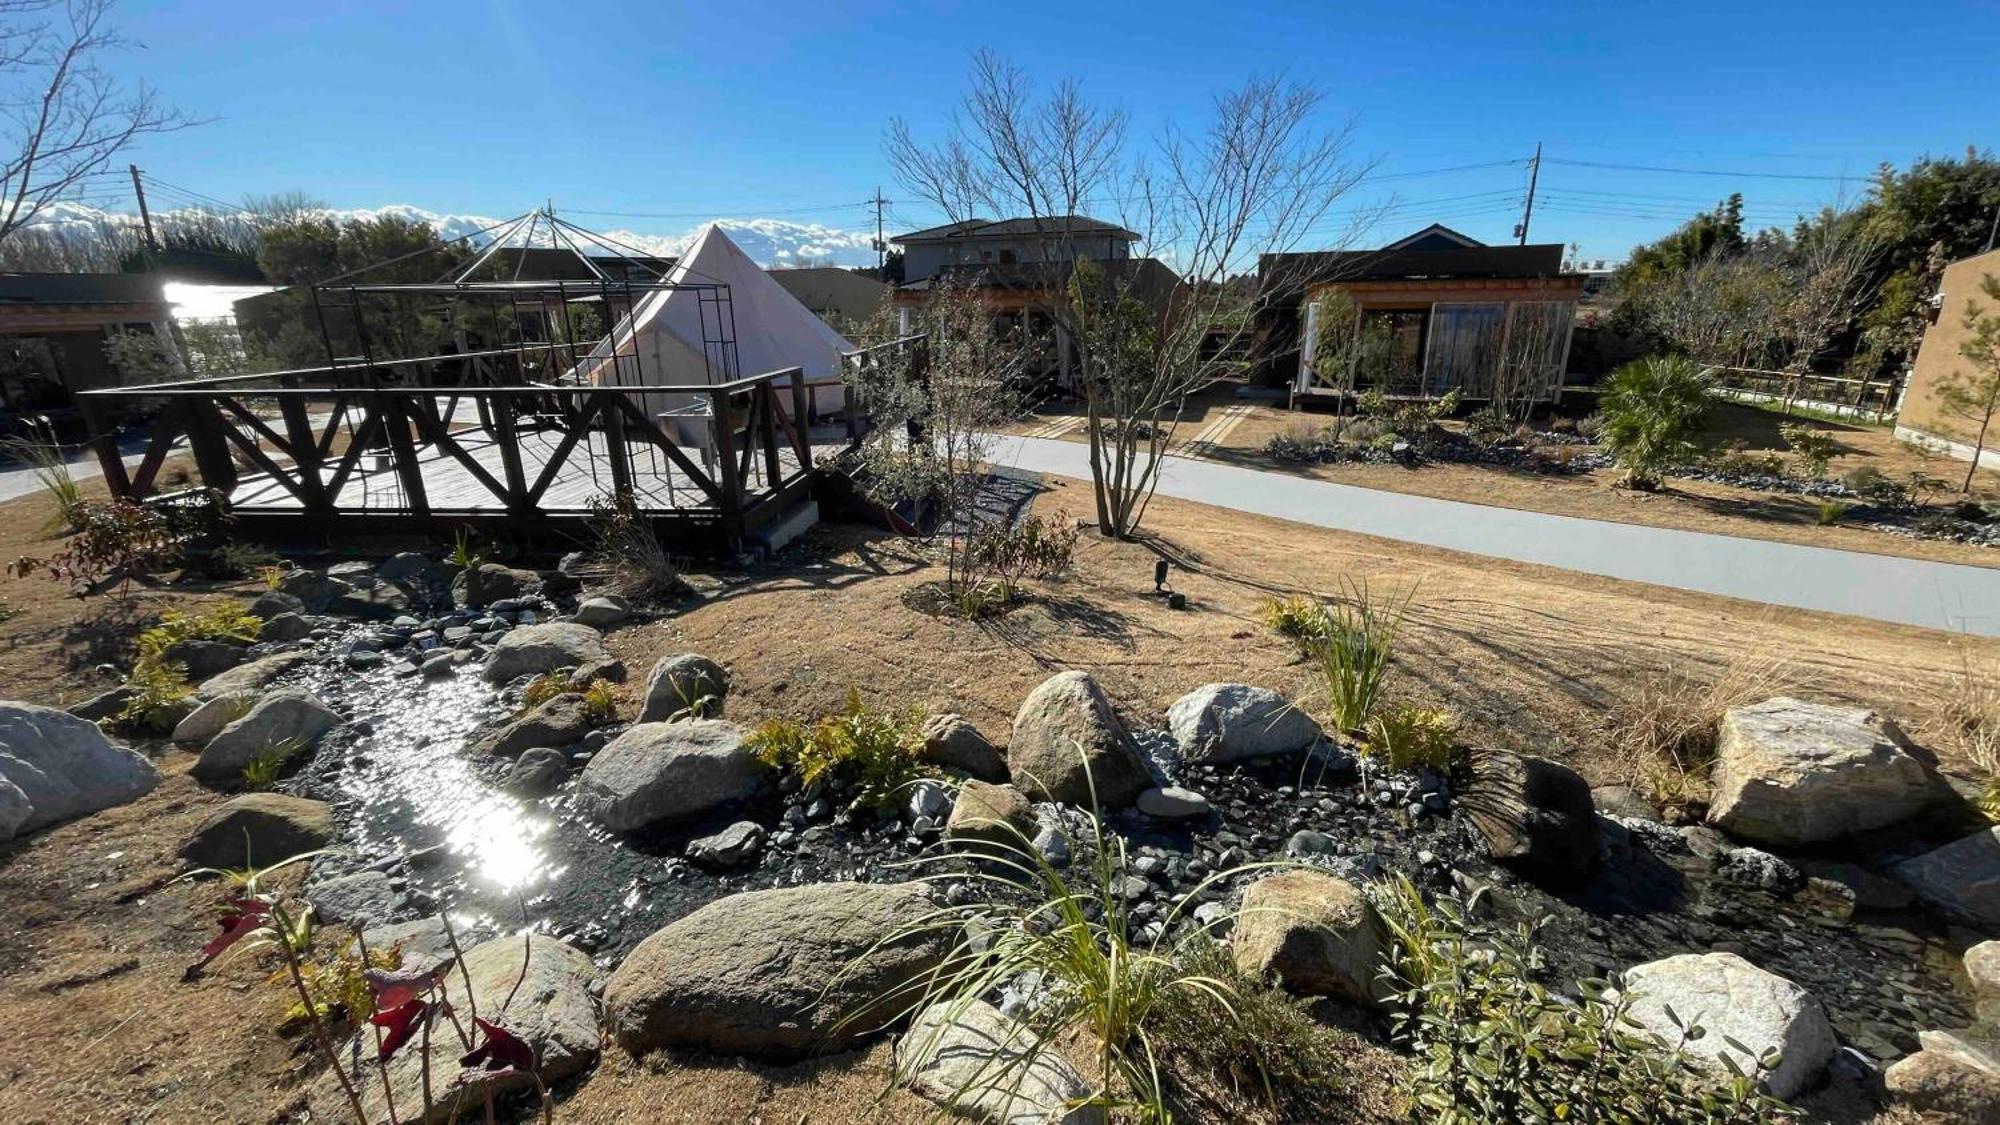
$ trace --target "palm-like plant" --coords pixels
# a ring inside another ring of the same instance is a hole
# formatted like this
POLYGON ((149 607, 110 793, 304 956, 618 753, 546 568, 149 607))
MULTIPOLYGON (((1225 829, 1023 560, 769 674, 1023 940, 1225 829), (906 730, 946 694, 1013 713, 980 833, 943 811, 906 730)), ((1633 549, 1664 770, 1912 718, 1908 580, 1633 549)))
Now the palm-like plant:
POLYGON ((1624 471, 1626 486, 1649 491, 1658 487, 1664 470, 1692 459, 1698 452, 1710 404, 1708 389, 1710 380, 1701 364, 1681 356, 1653 356, 1628 364, 1613 375, 1601 405, 1605 421, 1600 440, 1609 448, 1624 471))

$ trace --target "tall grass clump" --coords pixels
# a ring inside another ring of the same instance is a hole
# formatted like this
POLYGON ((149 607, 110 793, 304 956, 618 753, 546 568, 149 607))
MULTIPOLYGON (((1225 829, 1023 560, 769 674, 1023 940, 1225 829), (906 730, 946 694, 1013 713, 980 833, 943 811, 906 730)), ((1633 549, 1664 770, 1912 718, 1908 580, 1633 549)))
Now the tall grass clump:
POLYGON ((606 587, 612 592, 640 602, 659 599, 677 593, 684 585, 679 571, 630 492, 623 492, 590 501, 589 525, 593 538, 594 560, 608 572, 606 587))
POLYGON ((1972 769, 1983 790, 1976 802, 1981 812, 1990 819, 2000 823, 2000 660, 1981 665, 1962 646, 1958 651, 1960 664, 1942 689, 1934 692, 1919 731, 1927 743, 1960 765, 1972 769))
POLYGON ((32 437, 16 437, 0 440, 0 452, 30 467, 44 494, 50 498, 55 508, 43 530, 53 532, 70 532, 82 529, 84 504, 80 488, 71 472, 61 446, 45 433, 32 437))
POLYGON ((1327 698, 1331 721, 1338 730, 1361 733, 1380 706, 1397 637, 1405 620, 1415 588, 1396 595, 1378 597, 1363 583, 1348 581, 1346 597, 1323 605, 1319 632, 1306 642, 1308 653, 1327 698))
POLYGON ((1632 695, 1613 710, 1610 721, 1610 741, 1630 782, 1648 789, 1658 804, 1683 806, 1707 800, 1709 771, 1715 759, 1717 739, 1723 717, 1729 710, 1799 689, 1803 685, 1795 664, 1782 656, 1746 652, 1709 677, 1679 664, 1639 678, 1632 695))
POLYGON ((1612 376, 1602 400, 1603 425, 1599 439, 1616 458, 1628 487, 1649 491, 1657 488, 1666 469, 1694 460, 1699 452, 1699 440, 1705 428, 1711 402, 1708 391, 1710 381, 1701 364, 1681 356, 1653 356, 1625 365, 1612 376))
POLYGON ((1496 1122, 1581 1122, 1626 1125, 1677 1123, 1712 1125, 1762 1125, 1795 1119, 1789 1107, 1759 1092, 1759 1082, 1779 1061, 1771 1052, 1746 1067, 1726 1052, 1718 1056, 1729 1072, 1718 1076, 1683 1051, 1705 1033, 1696 1025, 1680 1025, 1676 1042, 1662 1042, 1634 1023, 1610 980, 1579 981, 1580 1001, 1557 997, 1539 982, 1546 968, 1532 922, 1507 930, 1479 920, 1478 893, 1468 900, 1443 895, 1430 905, 1407 879, 1388 885, 1377 901, 1393 941, 1384 976, 1390 987, 1393 1032, 1413 1056, 1408 1090, 1417 1107, 1413 1119, 1456 1125, 1496 1122))

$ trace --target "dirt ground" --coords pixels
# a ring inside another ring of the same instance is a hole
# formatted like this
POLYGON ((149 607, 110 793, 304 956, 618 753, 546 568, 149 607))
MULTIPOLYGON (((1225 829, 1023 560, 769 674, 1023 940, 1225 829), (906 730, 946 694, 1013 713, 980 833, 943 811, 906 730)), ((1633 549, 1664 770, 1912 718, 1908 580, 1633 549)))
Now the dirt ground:
MULTIPOLYGON (((1914 724, 1963 659, 2000 660, 2000 644, 1826 615, 1786 611, 1406 546, 1166 500, 1152 506, 1149 543, 1113 543, 1085 533, 1073 575, 1038 586, 1036 600, 992 622, 943 621, 908 607, 905 596, 938 573, 913 546, 854 526, 824 526, 808 539, 804 560, 729 578, 673 616, 616 630, 608 641, 640 680, 659 655, 694 649, 724 661, 733 673, 732 718, 811 717, 837 708, 851 686, 874 704, 957 710, 1002 740, 1015 708, 1033 685, 1059 668, 1089 668, 1133 720, 1153 724, 1175 696, 1212 679, 1250 680, 1315 700, 1304 665, 1256 619, 1263 597, 1288 590, 1334 592, 1346 579, 1413 596, 1391 695, 1452 707, 1465 716, 1474 741, 1564 757, 1598 779, 1619 775, 1602 735, 1603 712, 1647 671, 1674 665, 1713 671, 1744 650, 1788 654, 1817 694, 1860 700, 1914 724), (1177 563, 1169 583, 1189 597, 1189 609, 1175 612, 1151 593, 1154 559, 1163 553, 1177 563)), ((0 1122, 259 1122, 296 1120, 313 1062, 304 1044, 273 1033, 282 998, 258 965, 244 959, 189 985, 180 972, 211 931, 215 889, 176 882, 178 845, 223 798, 188 779, 191 754, 162 751, 166 781, 146 799, 0 847, 0 1122)), ((558 1121, 917 1121, 929 1112, 904 1095, 884 1095, 886 1052, 882 1050, 782 1069, 700 1058, 624 1059, 614 1048, 589 1079, 562 1091, 558 1121)), ((137 627, 174 602, 252 592, 254 583, 77 600, 40 577, 0 579, 0 595, 16 614, 0 624, 0 677, 13 697, 62 704, 111 685, 88 670, 121 654, 137 627)), ((0 558, 50 549, 34 535, 47 510, 39 497, 0 505, 0 558)), ((1087 485, 1056 480, 1037 502, 1042 511, 1087 512, 1087 485)))
MULTIPOLYGON (((1269 439, 1296 427, 1312 428, 1327 422, 1329 415, 1211 397, 1192 404, 1175 433, 1176 450, 1243 467, 1294 473, 1344 484, 1517 509, 1999 568, 2000 550, 1904 536, 1856 526, 1819 526, 1817 501, 1803 496, 1763 492, 1701 481, 1672 480, 1659 492, 1648 494, 1615 487, 1615 469, 1556 476, 1503 466, 1440 463, 1415 468, 1357 463, 1302 465, 1277 462, 1262 453, 1269 439), (1243 416, 1216 443, 1189 450, 1207 428, 1232 407, 1243 416)), ((1900 482, 1915 470, 1949 483, 1953 497, 1967 465, 1894 440, 1889 427, 1799 419, 1832 431, 1841 447, 1827 471, 1834 480, 1867 465, 1900 482)), ((1710 437, 1718 447, 1742 439, 1748 453, 1786 452, 1777 426, 1786 419, 1775 411, 1725 402, 1716 406, 1710 437)), ((1070 414, 1058 406, 1012 429, 1082 442, 1081 427, 1054 432, 1070 414)), ((2000 473, 1983 469, 1975 476, 1975 496, 2000 501, 2000 473)))

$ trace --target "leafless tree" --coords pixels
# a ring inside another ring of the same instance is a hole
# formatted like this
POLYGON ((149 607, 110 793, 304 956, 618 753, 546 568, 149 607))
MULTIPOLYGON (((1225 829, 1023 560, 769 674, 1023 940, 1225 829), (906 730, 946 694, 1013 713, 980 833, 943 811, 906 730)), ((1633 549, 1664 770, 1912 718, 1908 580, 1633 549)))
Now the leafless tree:
POLYGON ((103 56, 129 44, 108 24, 113 0, 0 0, 0 108, 6 133, 5 161, 0 173, 0 242, 32 221, 45 206, 71 195, 109 167, 114 159, 143 136, 180 130, 197 122, 161 101, 150 87, 122 85, 98 65, 103 56))
POLYGON ((1853 321, 1867 296, 1866 283, 1882 247, 1858 212, 1840 213, 1830 210, 1814 222, 1802 225, 1789 243, 1778 268, 1787 290, 1770 322, 1770 334, 1788 375, 1787 406, 1797 390, 1798 380, 1853 321))
POLYGON ((1351 127, 1320 128, 1321 96, 1314 88, 1261 76, 1214 98, 1208 123, 1193 133, 1169 126, 1141 154, 1131 151, 1126 114, 1089 103, 1076 81, 1063 81, 1041 96, 1024 70, 992 53, 976 54, 971 84, 941 142, 922 143, 902 120, 891 124, 886 148, 901 183, 954 222, 978 217, 1029 218, 1040 252, 1020 267, 1048 301, 1038 311, 1056 325, 1057 344, 1076 355, 1076 387, 1085 407, 1098 527, 1105 535, 1126 537, 1138 529, 1186 399, 1233 369, 1228 360, 1248 339, 1257 287, 1243 282, 1264 255, 1292 250, 1327 219, 1332 206, 1368 169, 1346 158, 1351 127), (1180 274, 1178 285, 1156 262, 1116 261, 1078 269, 1080 241, 1103 234, 1069 221, 1084 214, 1120 222, 1180 274))
POLYGON ((1748 366, 1770 338, 1772 323, 1785 295, 1785 280, 1761 257, 1711 253, 1666 282, 1649 309, 1648 326, 1682 353, 1704 363, 1725 366, 1748 366))

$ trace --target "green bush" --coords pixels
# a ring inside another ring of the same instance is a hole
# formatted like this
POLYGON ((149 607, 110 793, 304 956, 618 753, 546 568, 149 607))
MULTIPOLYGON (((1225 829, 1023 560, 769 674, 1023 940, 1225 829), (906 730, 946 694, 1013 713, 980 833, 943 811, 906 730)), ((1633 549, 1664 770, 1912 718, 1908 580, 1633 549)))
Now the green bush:
POLYGON ((1614 374, 1602 399, 1604 422, 1601 438, 1624 471, 1627 486, 1649 490, 1657 487, 1665 470, 1696 459, 1710 406, 1707 378, 1701 365, 1682 356, 1655 356, 1629 363, 1614 374))
POLYGON ((924 760, 920 717, 872 710, 861 702, 858 692, 850 688, 844 710, 809 725, 795 720, 770 720, 758 727, 749 741, 750 749, 766 766, 796 776, 803 786, 823 780, 853 785, 857 800, 881 812, 892 809, 906 785, 933 772, 924 760))
POLYGON ((1396 640, 1415 590, 1394 597, 1376 598, 1365 584, 1348 581, 1346 598, 1322 606, 1323 623, 1319 633, 1308 640, 1308 649, 1326 693, 1333 727, 1342 731, 1362 731, 1378 707, 1396 640))
POLYGON ((167 734, 184 713, 186 701, 192 696, 184 665, 168 660, 167 653, 176 645, 188 640, 216 640, 254 641, 262 630, 262 619, 248 613, 242 603, 230 602, 189 613, 169 608, 158 624, 140 633, 136 645, 137 653, 128 683, 137 693, 114 720, 127 728, 167 734))
POLYGON ((1298 642, 1303 650, 1309 650, 1311 642, 1326 631, 1326 612, 1324 606, 1316 599, 1301 595, 1282 597, 1267 597, 1262 604, 1260 616, 1264 624, 1282 636, 1298 642))
POLYGON ((1381 758, 1391 769, 1402 770, 1424 767, 1447 774, 1466 764, 1467 754, 1458 743, 1458 721, 1449 711, 1400 704, 1374 714, 1366 724, 1366 736, 1361 748, 1368 755, 1381 758))
POLYGON ((1831 460, 1840 450, 1840 445, 1828 431, 1802 423, 1781 423, 1778 431, 1794 455, 1799 475, 1805 479, 1818 480, 1825 477, 1831 460))
POLYGON ((1509 932, 1477 920, 1479 902, 1441 896, 1433 907, 1406 879, 1387 888, 1378 902, 1393 939, 1385 976, 1393 995, 1392 1028, 1413 1056, 1410 1090, 1423 1120, 1450 1123, 1577 1121, 1621 1125, 1668 1123, 1754 1125, 1794 1119, 1790 1108, 1757 1092, 1758 1081, 1777 1061, 1773 1054, 1759 1061, 1755 1073, 1719 1077, 1703 1069, 1680 1049, 1705 1034, 1699 1027, 1683 1026, 1679 1044, 1661 1044, 1634 1026, 1608 980, 1580 981, 1581 1003, 1555 997, 1538 981, 1545 968, 1531 923, 1509 932))

